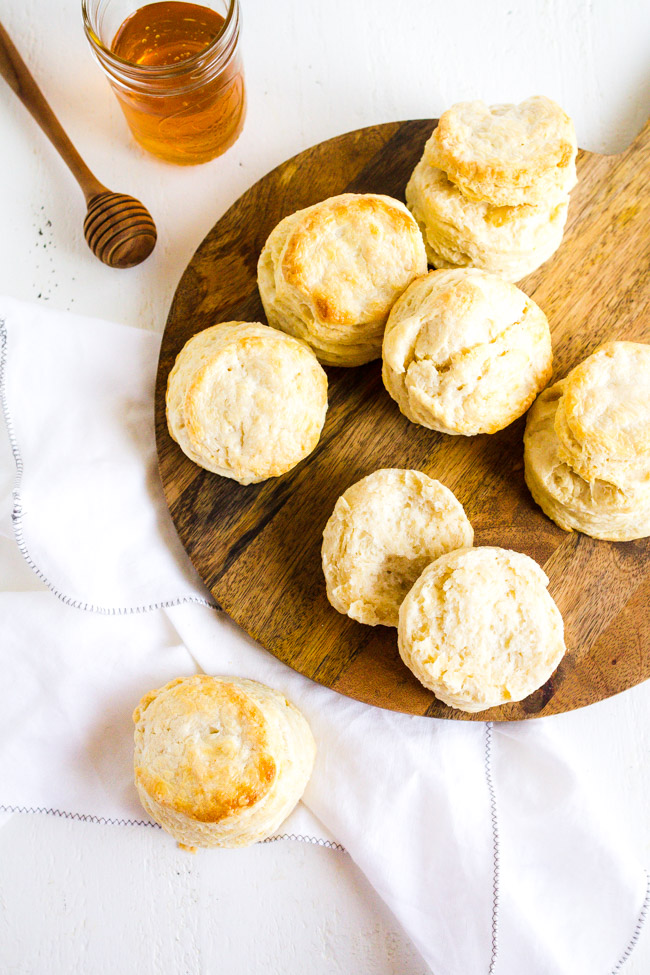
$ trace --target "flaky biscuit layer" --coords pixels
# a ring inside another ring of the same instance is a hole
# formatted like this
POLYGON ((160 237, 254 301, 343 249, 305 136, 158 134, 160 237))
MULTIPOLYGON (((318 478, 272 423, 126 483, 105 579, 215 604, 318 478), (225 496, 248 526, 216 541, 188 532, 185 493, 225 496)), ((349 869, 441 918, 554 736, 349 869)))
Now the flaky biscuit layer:
POLYGON ((565 652, 562 617, 547 590, 548 579, 540 567, 526 555, 495 547, 479 547, 447 553, 426 568, 405 599, 400 609, 398 635, 399 651, 404 662, 420 681, 445 703, 460 710, 474 712, 525 698, 549 679, 565 652))
POLYGON ((461 505, 452 492, 439 482, 416 470, 384 469, 376 471, 349 487, 337 502, 323 533, 322 560, 329 602, 338 611, 366 624, 397 626, 400 605, 408 591, 426 566, 446 551, 473 545, 473 531, 461 505))
POLYGON ((650 344, 614 341, 604 344, 569 373, 565 381, 555 420, 555 429, 560 441, 559 454, 579 475, 588 480, 600 478, 633 488, 633 482, 650 480, 650 344))
POLYGON ((510 282, 518 281, 536 269, 552 255, 561 243, 568 210, 568 197, 564 197, 549 206, 495 206, 466 198, 455 184, 451 182, 443 171, 432 166, 425 155, 417 165, 406 188, 406 201, 422 231, 429 263, 438 269, 471 266, 493 273, 510 282))
POLYGON ((650 535, 650 484, 642 481, 620 484, 600 478, 585 480, 564 458, 561 443, 556 432, 556 414, 567 385, 566 379, 543 391, 532 406, 528 414, 524 439, 525 478, 532 496, 548 517, 566 531, 576 530, 599 539, 617 541, 626 541, 650 535))
POLYGON ((552 372, 551 337, 546 317, 534 302, 513 285, 477 269, 436 270, 415 281, 395 304, 389 317, 384 337, 382 378, 388 391, 409 419, 426 427, 446 433, 468 435, 497 432, 523 414, 549 380, 552 372))
POLYGON ((311 452, 318 442, 327 410, 327 377, 309 347, 296 339, 260 323, 228 322, 213 326, 192 337, 179 354, 169 376, 166 396, 167 418, 170 433, 191 460, 208 470, 247 484, 285 473, 311 452))
POLYGON ((457 103, 443 113, 430 141, 425 154, 432 166, 442 169, 468 198, 491 203, 498 206, 528 204, 549 206, 568 193, 577 181, 575 166, 577 143, 572 119, 554 102, 543 96, 534 96, 517 105, 509 104, 488 106, 482 101, 457 103))

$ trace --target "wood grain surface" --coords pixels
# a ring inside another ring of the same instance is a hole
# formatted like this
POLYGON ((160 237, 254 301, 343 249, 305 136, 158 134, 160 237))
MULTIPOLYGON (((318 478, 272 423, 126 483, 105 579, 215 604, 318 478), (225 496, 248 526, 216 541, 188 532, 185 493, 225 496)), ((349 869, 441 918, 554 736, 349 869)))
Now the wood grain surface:
MULTIPOLYGON (((202 470, 188 460, 167 433, 164 398, 167 376, 176 356, 191 334, 223 320, 265 321, 256 286, 256 262, 267 236, 281 217, 329 196, 346 191, 384 193, 403 199, 406 182, 435 123, 421 120, 367 127, 314 146, 275 169, 244 194, 212 229, 193 257, 176 290, 163 338, 156 386, 156 430, 160 472, 172 518, 193 563, 224 611, 278 658, 309 677, 361 701, 404 712, 464 720, 515 720, 567 711, 609 697, 650 677, 650 631, 646 623, 650 603, 649 540, 615 544, 564 532, 542 514, 528 494, 523 477, 523 418, 495 435, 456 439, 409 423, 383 388, 379 361, 354 369, 329 368, 329 409, 321 440, 313 454, 285 476, 246 487, 202 470), (445 706, 417 682, 399 659, 395 629, 364 626, 334 611, 327 602, 320 561, 321 533, 339 495, 356 480, 381 467, 413 467, 441 480, 459 497, 475 529, 475 542, 525 551, 544 567, 565 622, 568 652, 549 682, 524 701, 468 715, 445 706)), ((646 189, 650 172, 650 122, 630 147, 617 157, 579 152, 579 184, 573 192, 564 243, 550 261, 519 284, 546 312, 554 339, 554 382, 607 339, 650 341, 650 200, 646 189)))

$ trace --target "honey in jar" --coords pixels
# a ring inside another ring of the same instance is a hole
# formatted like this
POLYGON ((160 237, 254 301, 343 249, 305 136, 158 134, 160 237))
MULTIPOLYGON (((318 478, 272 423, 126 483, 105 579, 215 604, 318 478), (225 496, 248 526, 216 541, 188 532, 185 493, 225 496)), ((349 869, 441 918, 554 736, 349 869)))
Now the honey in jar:
POLYGON ((96 55, 106 72, 135 138, 146 149, 168 161, 181 164, 193 164, 205 162, 224 152, 236 140, 242 129, 245 115, 245 93, 242 67, 238 49, 239 33, 239 0, 224 3, 223 13, 206 6, 174 0, 150 3, 135 10, 120 23, 109 45, 103 44, 93 30, 89 33, 87 18, 92 4, 89 0, 84 6, 86 30, 96 55))

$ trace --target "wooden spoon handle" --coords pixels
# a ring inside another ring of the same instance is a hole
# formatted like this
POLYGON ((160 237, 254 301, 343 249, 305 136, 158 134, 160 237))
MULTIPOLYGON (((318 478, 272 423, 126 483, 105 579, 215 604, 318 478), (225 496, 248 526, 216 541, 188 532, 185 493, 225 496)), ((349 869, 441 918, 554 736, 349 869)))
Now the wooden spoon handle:
POLYGON ((50 140, 77 180, 85 196, 87 203, 99 193, 107 192, 107 188, 100 183, 84 162, 60 124, 6 31, 0 22, 0 74, 7 82, 50 140))

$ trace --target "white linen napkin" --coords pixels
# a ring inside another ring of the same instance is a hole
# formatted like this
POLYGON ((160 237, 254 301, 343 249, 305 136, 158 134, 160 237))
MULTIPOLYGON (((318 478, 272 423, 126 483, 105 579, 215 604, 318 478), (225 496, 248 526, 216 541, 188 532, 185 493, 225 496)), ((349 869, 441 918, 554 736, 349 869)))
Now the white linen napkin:
POLYGON ((144 330, 121 328, 103 321, 59 313, 9 299, 1 299, 0 316, 6 323, 2 353, 9 363, 4 376, 3 406, 18 470, 13 509, 14 532, 24 557, 48 586, 76 606, 107 614, 142 611, 173 603, 210 601, 210 596, 186 556, 172 523, 160 485, 154 446, 153 394, 160 337, 144 330))
POLYGON ((436 975, 604 975, 618 970, 638 937, 647 895, 646 876, 623 841, 624 830, 611 830, 599 813, 606 796, 595 797, 577 773, 549 719, 502 725, 459 723, 394 714, 351 701, 301 677, 266 653, 214 608, 176 538, 157 476, 152 416, 153 386, 159 338, 141 331, 60 314, 1 299, 2 401, 17 468, 12 527, 24 556, 54 593, 5 593, 0 599, 0 666, 12 693, 0 720, 0 809, 27 807, 115 821, 146 821, 131 783, 132 710, 143 691, 196 670, 258 678, 284 691, 306 714, 319 745, 316 766, 303 801, 315 817, 306 828, 283 825, 282 833, 311 832, 318 841, 342 843, 395 913, 436 975))

